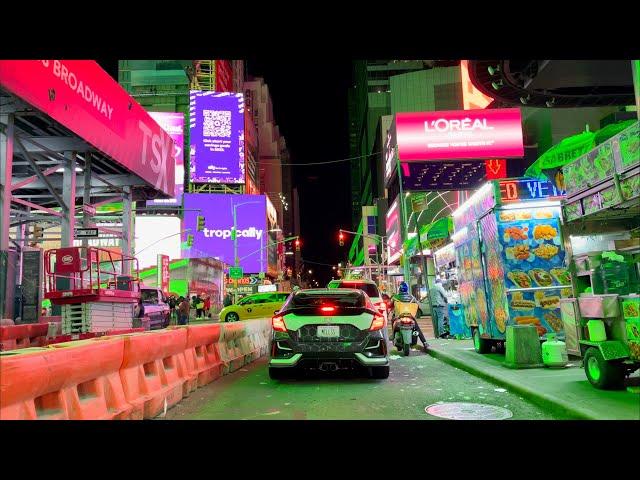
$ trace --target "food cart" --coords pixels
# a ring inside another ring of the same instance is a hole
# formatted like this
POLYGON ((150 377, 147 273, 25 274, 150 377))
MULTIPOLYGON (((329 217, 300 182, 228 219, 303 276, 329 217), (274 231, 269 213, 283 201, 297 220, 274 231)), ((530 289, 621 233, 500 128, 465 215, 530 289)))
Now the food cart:
POLYGON ((453 213, 455 232, 453 236, 459 272, 459 290, 466 324, 471 328, 475 351, 486 354, 493 346, 504 347, 507 325, 534 325, 542 339, 548 333, 556 333, 560 339, 564 337, 563 327, 560 315, 560 298, 573 296, 570 277, 565 260, 560 202, 565 193, 549 182, 533 179, 518 178, 490 181, 477 191, 453 213))
POLYGON ((564 167, 563 172, 567 193, 563 206, 569 250, 572 258, 571 269, 576 297, 563 300, 562 317, 567 333, 567 351, 583 356, 583 364, 587 378, 594 387, 605 389, 623 388, 625 376, 640 368, 640 266, 640 137, 638 122, 564 167))

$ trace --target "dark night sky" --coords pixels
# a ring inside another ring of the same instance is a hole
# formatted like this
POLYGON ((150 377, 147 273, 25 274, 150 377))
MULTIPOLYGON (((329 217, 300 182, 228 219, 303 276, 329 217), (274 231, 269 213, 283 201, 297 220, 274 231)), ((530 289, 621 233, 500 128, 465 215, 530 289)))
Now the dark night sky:
MULTIPOLYGON (((291 155, 291 163, 303 164, 348 158, 347 90, 351 84, 352 60, 324 60, 315 62, 300 62, 284 59, 265 59, 246 60, 245 67, 247 74, 258 77, 263 77, 269 88, 273 103, 275 120, 284 136, 291 155)), ((344 247, 339 247, 337 237, 339 228, 351 229, 350 195, 350 162, 321 166, 293 166, 293 185, 298 188, 301 216, 302 259, 316 262, 334 264, 345 260, 351 240, 348 236, 344 247)), ((313 276, 322 287, 330 280, 332 271, 330 266, 315 265, 310 263, 305 266, 313 270, 313 276)), ((113 77, 117 79, 117 60, 96 60, 113 77)))
MULTIPOLYGON (((291 156, 291 163, 302 164, 348 158, 347 92, 351 81, 352 62, 348 60, 308 62, 299 62, 283 60, 247 60, 246 67, 248 74, 263 77, 268 86, 272 97, 275 120, 286 140, 291 156)), ((293 184, 298 188, 301 216, 302 255, 305 260, 335 264, 339 261, 344 261, 350 243, 345 241, 345 247, 338 247, 338 228, 350 229, 351 220, 350 203, 350 175, 349 162, 320 166, 293 166, 293 184)), ((331 276, 332 268, 308 264, 321 286, 325 285, 331 276)))

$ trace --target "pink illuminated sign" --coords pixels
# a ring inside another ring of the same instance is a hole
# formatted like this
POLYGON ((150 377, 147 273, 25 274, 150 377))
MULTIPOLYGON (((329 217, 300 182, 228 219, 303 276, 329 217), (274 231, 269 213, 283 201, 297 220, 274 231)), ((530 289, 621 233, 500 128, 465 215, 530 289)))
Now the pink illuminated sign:
POLYGON ((396 128, 398 151, 400 161, 448 160, 457 159, 476 159, 520 157, 524 156, 521 113, 518 108, 504 109, 448 111, 409 113, 397 113, 396 118, 396 128))
POLYGON ((110 157, 116 162, 170 197, 174 195, 174 176, 175 166, 173 160, 175 146, 171 136, 162 129, 136 101, 93 60, 0 60, 0 86, 48 115, 110 157))

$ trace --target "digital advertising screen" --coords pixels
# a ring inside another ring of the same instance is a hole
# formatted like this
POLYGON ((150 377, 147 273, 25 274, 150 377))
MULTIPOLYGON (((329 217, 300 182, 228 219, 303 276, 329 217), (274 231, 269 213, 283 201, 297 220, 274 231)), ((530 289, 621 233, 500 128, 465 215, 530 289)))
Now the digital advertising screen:
POLYGON ((391 263, 398 259, 402 252, 402 242, 400 228, 400 211, 398 197, 396 198, 389 208, 386 217, 386 227, 388 247, 389 257, 388 262, 391 263))
POLYGON ((183 190, 184 192, 184 154, 183 150, 184 142, 184 117, 183 113, 177 112, 148 112, 149 114, 172 139, 175 143, 174 157, 175 161, 175 193, 174 198, 154 200, 147 201, 147 205, 151 206, 162 205, 181 205, 183 190))
POLYGON ((244 116, 245 108, 244 97, 243 93, 203 91, 191 90, 190 95, 190 176, 191 182, 204 183, 241 184, 245 182, 245 144, 244 137, 245 121, 244 116))
POLYGON ((267 249, 269 242, 266 211, 266 195, 188 194, 184 194, 183 242, 187 241, 187 235, 193 235, 193 245, 182 250, 182 258, 201 258, 210 257, 218 259, 230 266, 234 266, 234 242, 232 238, 233 212, 235 205, 237 228, 237 243, 239 262, 245 274, 265 272, 268 266, 267 249), (197 231, 197 216, 204 216, 204 229, 197 231))

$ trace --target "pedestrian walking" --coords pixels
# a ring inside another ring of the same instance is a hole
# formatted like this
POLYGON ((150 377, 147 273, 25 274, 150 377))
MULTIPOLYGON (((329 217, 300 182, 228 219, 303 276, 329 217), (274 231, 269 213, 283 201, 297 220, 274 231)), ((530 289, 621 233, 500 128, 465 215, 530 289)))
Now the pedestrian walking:
POLYGON ((188 299, 181 296, 178 301, 179 301, 178 308, 178 325, 184 325, 188 324, 190 305, 188 299))
POLYGON ((204 310, 205 318, 210 318, 211 316, 210 310, 211 308, 211 300, 210 295, 206 295, 204 301, 204 310))

